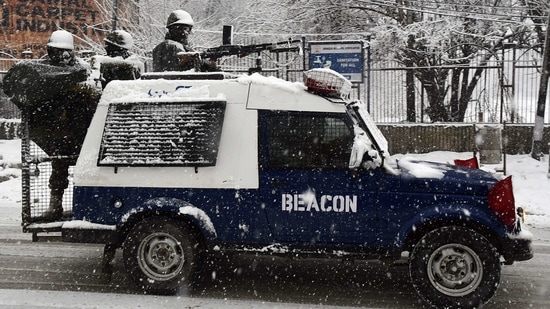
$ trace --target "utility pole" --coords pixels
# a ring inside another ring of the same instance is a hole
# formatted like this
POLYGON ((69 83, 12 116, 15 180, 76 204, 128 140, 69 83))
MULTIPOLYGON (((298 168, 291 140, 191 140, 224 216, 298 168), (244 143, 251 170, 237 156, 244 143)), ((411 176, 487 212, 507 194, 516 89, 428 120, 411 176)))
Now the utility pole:
MULTIPOLYGON (((410 60, 406 60, 405 63, 407 64, 406 77, 406 120, 411 123, 416 122, 416 101, 415 80, 414 61, 410 60)), ((414 17, 415 12, 408 10, 404 14, 404 19, 406 24, 409 25, 414 24, 416 21, 415 15, 414 17)), ((413 34, 409 34, 407 41, 407 49, 412 52, 415 48, 416 36, 413 34)), ((409 6, 410 3, 407 1, 402 2, 405 6, 409 6)))
POLYGON ((118 0, 113 0, 113 12, 112 23, 112 27, 111 31, 115 31, 117 27, 118 13, 118 0))
POLYGON ((549 61, 550 53, 550 13, 548 19, 548 23, 546 29, 545 43, 543 53, 543 57, 539 90, 535 123, 533 134, 533 141, 531 155, 535 160, 540 160, 542 153, 542 142, 544 126, 545 107, 546 103, 550 73, 550 59, 549 61))

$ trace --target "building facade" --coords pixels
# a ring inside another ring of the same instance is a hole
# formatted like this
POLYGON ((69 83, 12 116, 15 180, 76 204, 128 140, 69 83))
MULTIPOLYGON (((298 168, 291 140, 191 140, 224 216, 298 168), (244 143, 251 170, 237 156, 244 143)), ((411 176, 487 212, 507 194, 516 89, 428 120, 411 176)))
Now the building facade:
MULTIPOLYGON (((0 52, 11 55, 16 58, 39 58, 45 54, 45 45, 51 32, 60 29, 67 30, 75 35, 75 44, 77 49, 88 49, 95 43, 100 43, 104 35, 111 29, 113 15, 113 7, 122 7, 126 10, 131 6, 125 5, 118 5, 117 2, 125 2, 127 1, 99 0, 0 0, 1 9, 0 14, 0 52)), ((126 16, 132 16, 126 12, 122 12, 126 16)))

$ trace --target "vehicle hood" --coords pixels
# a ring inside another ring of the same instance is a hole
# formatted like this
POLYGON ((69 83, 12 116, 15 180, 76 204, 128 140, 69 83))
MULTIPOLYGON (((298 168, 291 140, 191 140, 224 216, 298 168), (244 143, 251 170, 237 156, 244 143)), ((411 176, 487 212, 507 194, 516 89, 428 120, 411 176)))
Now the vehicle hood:
POLYGON ((494 175, 486 171, 448 164, 417 160, 405 158, 397 162, 397 165, 400 177, 400 189, 403 191, 416 192, 416 193, 427 192, 442 194, 487 195, 490 190, 498 180, 494 175))

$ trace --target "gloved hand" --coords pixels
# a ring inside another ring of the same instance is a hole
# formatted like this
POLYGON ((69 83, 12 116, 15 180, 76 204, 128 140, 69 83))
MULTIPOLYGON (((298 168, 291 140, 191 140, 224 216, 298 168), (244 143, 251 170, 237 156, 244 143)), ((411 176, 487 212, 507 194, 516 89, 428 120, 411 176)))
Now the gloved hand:
POLYGON ((187 65, 191 62, 198 61, 199 59, 199 54, 197 53, 179 53, 178 56, 179 60, 179 64, 183 66, 187 65))

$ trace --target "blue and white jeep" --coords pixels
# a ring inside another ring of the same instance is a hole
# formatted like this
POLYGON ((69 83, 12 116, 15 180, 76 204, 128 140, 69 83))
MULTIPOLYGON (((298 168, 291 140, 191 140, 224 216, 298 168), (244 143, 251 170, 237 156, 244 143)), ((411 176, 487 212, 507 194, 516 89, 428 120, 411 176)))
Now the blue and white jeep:
POLYGON ((347 100, 350 84, 332 70, 319 69, 308 72, 304 83, 293 83, 259 75, 231 77, 219 73, 173 74, 169 76, 150 74, 142 80, 111 82, 105 90, 89 129, 74 171, 73 221, 63 223, 63 241, 106 244, 109 252, 122 248, 125 266, 134 282, 149 293, 168 293, 191 283, 203 266, 205 256, 222 252, 243 252, 311 257, 316 256, 350 257, 357 259, 398 260, 407 252, 411 280, 418 293, 430 306, 454 308, 476 307, 487 302, 499 287, 501 265, 531 259, 531 233, 522 229, 510 178, 501 179, 483 170, 454 165, 404 160, 396 162, 389 156, 387 141, 372 121, 363 102, 347 100))

